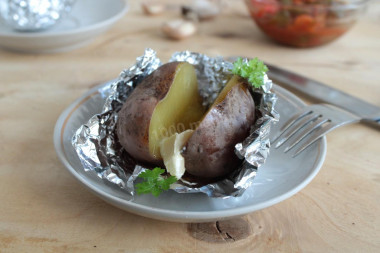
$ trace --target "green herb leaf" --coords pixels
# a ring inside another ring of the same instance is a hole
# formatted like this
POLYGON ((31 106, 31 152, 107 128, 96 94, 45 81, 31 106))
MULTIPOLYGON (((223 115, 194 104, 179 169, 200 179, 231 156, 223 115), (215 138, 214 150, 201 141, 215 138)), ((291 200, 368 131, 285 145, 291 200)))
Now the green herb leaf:
POLYGON ((178 179, 174 176, 171 176, 166 178, 161 175, 165 172, 165 170, 158 167, 157 167, 152 170, 147 170, 141 173, 138 177, 142 178, 145 180, 143 182, 136 184, 136 190, 138 194, 147 194, 151 193, 153 195, 157 197, 158 196, 164 191, 168 190, 169 189, 171 184, 175 183, 178 179))
POLYGON ((264 75, 268 70, 267 66, 261 61, 257 58, 252 59, 248 62, 247 60, 243 61, 242 58, 238 58, 233 64, 233 66, 232 73, 240 76, 247 79, 248 81, 253 87, 258 88, 264 84, 264 75))

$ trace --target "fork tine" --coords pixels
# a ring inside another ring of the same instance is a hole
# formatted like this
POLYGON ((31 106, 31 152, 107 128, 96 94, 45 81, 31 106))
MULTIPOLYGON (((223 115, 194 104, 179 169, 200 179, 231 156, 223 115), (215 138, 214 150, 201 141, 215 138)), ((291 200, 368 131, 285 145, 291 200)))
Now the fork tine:
POLYGON ((281 135, 285 132, 295 123, 304 117, 313 112, 310 111, 312 110, 305 110, 299 113, 298 113, 290 118, 284 126, 280 129, 280 133, 272 140, 273 143, 277 141, 281 135))
POLYGON ((312 123, 314 124, 309 127, 304 129, 302 133, 293 141, 290 143, 287 144, 289 145, 284 151, 285 153, 289 151, 296 145, 300 142, 315 130, 327 122, 331 121, 330 120, 325 118, 318 118, 317 120, 312 123))
POLYGON ((291 126, 291 131, 282 132, 285 133, 283 137, 278 141, 275 147, 276 148, 278 148, 283 144, 297 132, 301 129, 305 127, 306 125, 310 124, 318 119, 319 115, 313 115, 311 111, 298 120, 293 123, 295 123, 294 127, 293 124, 288 127, 288 130, 291 126))
POLYGON ((286 142, 288 146, 284 149, 284 153, 299 147, 294 154, 293 157, 295 157, 312 144, 326 134, 338 127, 348 124, 360 121, 361 118, 349 112, 329 104, 316 104, 305 107, 302 111, 291 118, 282 128, 282 130, 274 139, 272 143, 276 143, 275 148, 278 148, 286 142))
POLYGON ((295 157, 312 144, 320 138, 321 138, 329 132, 338 127, 340 127, 336 125, 330 124, 330 125, 323 127, 314 131, 305 144, 304 144, 297 150, 293 156, 294 157, 295 157))
MULTIPOLYGON (((296 156, 316 141, 328 133, 337 128, 349 124, 360 121, 360 118, 348 112, 344 111, 340 111, 339 115, 338 113, 333 116, 340 118, 340 122, 338 123, 333 120, 329 119, 330 124, 323 125, 319 128, 317 128, 303 145, 297 150, 293 156, 294 157, 296 156)), ((331 105, 329 105, 330 107, 331 109, 331 105)))

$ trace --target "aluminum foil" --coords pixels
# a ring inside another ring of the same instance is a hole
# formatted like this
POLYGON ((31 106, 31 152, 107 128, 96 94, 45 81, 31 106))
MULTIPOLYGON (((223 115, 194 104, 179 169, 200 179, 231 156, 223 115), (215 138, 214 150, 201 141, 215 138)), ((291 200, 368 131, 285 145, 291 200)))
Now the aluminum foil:
POLYGON ((5 22, 14 29, 20 31, 35 31, 45 29, 50 27, 57 23, 57 21, 70 12, 75 0, 0 0, 0 13, 5 22))
MULTIPOLYGON (((117 122, 117 114, 130 93, 142 79, 151 73, 161 65, 161 61, 157 57, 155 52, 151 49, 146 49, 144 55, 136 59, 136 64, 121 73, 118 79, 111 85, 110 90, 99 90, 99 92, 106 93, 107 97, 102 113, 95 115, 85 124, 80 127, 73 136, 72 143, 78 155, 85 170, 95 173, 100 178, 118 186, 133 197, 134 193, 134 183, 140 173, 147 169, 136 164, 120 145, 114 130, 117 122)), ((265 76, 265 86, 253 91, 256 104, 261 115, 252 127, 250 134, 242 143, 237 143, 235 147, 235 154, 243 160, 242 165, 224 179, 220 181, 201 186, 181 179, 176 183, 171 185, 171 189, 179 193, 204 193, 211 197, 219 197, 224 198, 240 196, 252 184, 258 168, 264 163, 269 154, 270 143, 269 136, 271 124, 280 118, 274 108, 277 98, 275 94, 270 92, 273 83, 265 76)), ((202 54, 185 51, 173 54, 170 61, 187 61, 195 66, 198 79, 200 93, 204 100, 204 105, 210 105, 231 76, 230 70, 233 64, 220 57, 213 58, 202 54)))

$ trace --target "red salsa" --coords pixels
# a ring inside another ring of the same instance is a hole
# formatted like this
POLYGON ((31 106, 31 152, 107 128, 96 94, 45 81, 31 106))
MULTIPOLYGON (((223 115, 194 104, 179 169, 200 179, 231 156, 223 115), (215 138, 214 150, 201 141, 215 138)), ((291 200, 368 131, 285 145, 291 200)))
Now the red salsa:
POLYGON ((346 32, 352 25, 357 17, 354 9, 346 8, 342 8, 346 3, 336 0, 246 0, 248 6, 252 17, 256 23, 268 36, 281 43, 288 45, 299 47, 312 47, 327 43, 337 38, 346 32))

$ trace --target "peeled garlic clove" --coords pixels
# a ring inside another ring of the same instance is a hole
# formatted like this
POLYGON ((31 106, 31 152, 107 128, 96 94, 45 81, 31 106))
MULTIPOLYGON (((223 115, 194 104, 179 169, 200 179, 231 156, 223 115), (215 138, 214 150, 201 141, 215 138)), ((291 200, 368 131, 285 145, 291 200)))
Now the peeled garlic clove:
POLYGON ((198 20, 206 20, 211 19, 217 16, 220 12, 220 8, 215 4, 207 0, 196 0, 192 5, 188 6, 183 6, 182 9, 182 13, 186 18, 190 19, 194 19, 194 15, 198 20))
POLYGON ((192 22, 180 19, 176 20, 174 20, 164 23, 162 30, 169 38, 180 40, 186 38, 192 35, 197 31, 196 26, 192 22))
POLYGON ((145 14, 150 15, 158 15, 164 12, 165 8, 165 5, 162 3, 154 1, 146 1, 148 2, 144 2, 140 5, 142 5, 142 8, 145 14))
POLYGON ((173 135, 165 138, 161 141, 160 146, 160 153, 162 157, 167 171, 170 175, 175 176, 179 179, 184 175, 185 171, 185 162, 184 158, 181 154, 181 150, 185 144, 192 134, 194 130, 187 130, 179 134, 177 132, 173 135))

